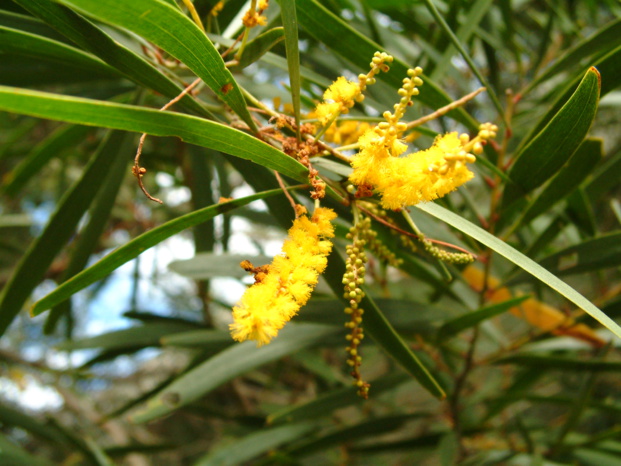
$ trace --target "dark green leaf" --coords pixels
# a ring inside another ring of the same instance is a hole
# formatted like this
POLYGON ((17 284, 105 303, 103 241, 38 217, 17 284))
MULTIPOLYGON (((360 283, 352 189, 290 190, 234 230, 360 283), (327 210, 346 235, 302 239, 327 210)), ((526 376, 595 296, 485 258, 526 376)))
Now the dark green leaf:
POLYGON ((580 371, 617 372, 621 371, 621 362, 615 361, 585 360, 567 357, 549 356, 534 354, 520 354, 497 359, 494 364, 514 364, 522 366, 530 366, 548 370, 573 371, 580 371))
POLYGON ((281 15, 285 31, 285 42, 286 54, 290 83, 290 87, 292 102, 294 109, 294 116, 296 124, 296 130, 298 141, 300 137, 299 126, 299 122, 301 118, 300 101, 301 92, 300 61, 298 31, 298 22, 296 8, 296 2, 286 1, 280 1, 281 15))
POLYGON ((566 70, 581 64, 585 65, 586 60, 593 62, 601 55, 607 53, 617 46, 621 45, 621 19, 617 19, 600 28, 597 32, 586 38, 580 41, 566 51, 557 59, 542 73, 530 82, 524 93, 528 93, 532 89, 534 89, 542 83, 560 73, 566 70))
MULTIPOLYGON (((363 327, 365 334, 369 334, 376 342, 380 346, 423 386, 427 390, 436 397, 445 398, 445 392, 426 366, 420 360, 397 333, 366 291, 366 296, 361 300, 360 307, 365 310, 363 327)), ((343 288, 342 279, 345 269, 345 263, 337 251, 333 251, 329 259, 327 269, 323 275, 333 291, 338 297, 343 295, 343 288)), ((343 298, 347 306, 349 301, 343 298)))
POLYGON ((249 341, 237 344, 219 353, 178 378, 148 401, 146 406, 132 416, 133 421, 140 423, 149 421, 163 416, 198 399, 224 383, 255 368, 284 356, 320 343, 325 342, 326 338, 339 334, 343 331, 330 326, 311 324, 289 324, 285 329, 281 330, 277 338, 268 345, 256 349, 256 343, 249 341))
MULTIPOLYGON (((123 133, 124 137, 118 141, 117 147, 111 147, 108 153, 109 161, 106 175, 101 188, 88 211, 88 224, 82 228, 73 248, 69 262, 61 277, 60 282, 65 281, 84 269, 97 246, 101 236, 107 224, 119 190, 125 177, 131 172, 128 168, 129 162, 126 154, 131 153, 131 146, 134 142, 133 134, 123 133)), ((53 332, 59 318, 67 313, 71 312, 71 301, 65 301, 62 305, 54 308, 50 313, 44 326, 44 331, 47 335, 53 332)))
POLYGON ((135 238, 106 256, 92 266, 80 273, 61 285, 52 292, 34 304, 31 311, 32 315, 37 315, 65 300, 74 294, 106 276, 122 265, 136 257, 146 250, 158 244, 164 240, 188 228, 253 201, 281 193, 281 190, 272 190, 215 205, 195 211, 170 221, 135 238))
MULTIPOLYGON (((296 0, 297 16, 299 23, 309 35, 322 42, 334 51, 358 67, 357 72, 367 72, 373 55, 377 51, 385 51, 382 47, 374 43, 329 11, 325 7, 315 0, 296 0)), ((416 100, 421 102, 430 107, 436 109, 450 103, 451 99, 431 80, 423 77, 425 84, 416 100)), ((396 57, 388 73, 382 73, 377 77, 397 89, 401 87, 403 78, 407 75, 408 66, 396 57)), ((463 123, 471 129, 476 129, 479 124, 462 109, 457 109, 446 114, 463 123)))
MULTIPOLYGON (((598 237, 589 239, 576 245, 566 248, 554 254, 539 260, 538 263, 555 275, 562 276, 601 270, 621 265, 621 230, 598 237)), ((512 279, 511 282, 516 283, 524 280, 527 276, 522 274, 512 279)))
POLYGON ((583 141, 592 123, 598 105, 600 86, 600 74, 595 68, 590 68, 573 94, 565 104, 539 133, 529 141, 527 145, 517 153, 515 161, 509 172, 509 176, 512 182, 506 185, 503 195, 502 206, 506 208, 520 198, 550 179, 570 158, 583 141))
POLYGON ((198 26, 178 9, 158 0, 133 0, 129 2, 120 2, 113 0, 60 0, 66 5, 80 10, 101 20, 121 26, 140 35, 165 50, 173 56, 180 60, 192 70, 226 103, 247 123, 252 130, 256 131, 256 126, 250 115, 240 89, 216 48, 198 26))
POLYGON ((599 309, 575 290, 537 263, 522 254, 498 238, 454 213, 434 203, 417 204, 416 208, 442 220, 450 225, 475 239, 493 250, 556 291, 564 296, 597 320, 621 339, 621 328, 599 309))
MULTIPOLYGON (((276 425, 284 423, 295 423, 301 421, 313 420, 325 416, 330 416, 337 409, 343 408, 355 404, 360 404, 365 401, 357 394, 359 388, 353 387, 341 388, 326 393, 307 403, 282 409, 271 415, 267 419, 268 425, 276 425)), ((411 379, 406 374, 392 374, 380 378, 372 383, 372 388, 373 398, 382 394, 411 379)))
POLYGON ((234 466, 242 464, 248 464, 249 461, 282 445, 306 437, 317 428, 314 424, 306 423, 300 423, 269 429, 263 429, 247 436, 240 440, 218 449, 197 460, 193 465, 198 466, 234 466))
POLYGON ((61 42, 14 29, 0 26, 0 53, 14 54, 28 57, 32 60, 45 60, 53 63, 57 66, 83 70, 96 75, 93 77, 103 79, 110 78, 117 78, 121 75, 115 70, 97 58, 61 42))
MULTIPOLYGON (((161 93, 172 99, 179 95, 184 90, 141 57, 122 45, 93 24, 69 9, 48 0, 14 0, 20 5, 33 14, 43 20, 56 30, 85 50, 90 52, 122 73, 134 82, 161 93)), ((212 114, 190 96, 186 95, 180 100, 179 104, 193 112, 210 118, 212 114)))
POLYGON ((65 195, 58 204, 55 211, 43 232, 31 245, 20 261, 9 281, 4 287, 0 296, 0 334, 3 334, 35 288, 43 278, 45 273, 55 257, 74 233, 76 226, 98 191, 105 177, 109 158, 109 152, 114 151, 123 137, 122 133, 112 133, 101 145, 79 181, 65 195))
POLYGON ((412 414, 406 414, 382 416, 364 420, 353 425, 334 429, 327 433, 306 441, 299 445, 285 450, 285 454, 290 455, 295 458, 300 458, 319 451, 324 451, 347 442, 356 442, 370 436, 382 435, 393 431, 403 426, 406 422, 416 418, 423 417, 427 413, 416 413, 412 414))
POLYGON ((242 55, 239 60, 240 63, 230 68, 231 72, 240 71, 244 68, 257 61, 278 43, 284 39, 284 28, 273 28, 261 34, 246 44, 242 55))
POLYGON ((5 177, 2 189, 4 193, 10 196, 15 196, 33 176, 37 174, 53 157, 57 156, 67 149, 75 145, 79 141, 83 139, 85 134, 92 129, 86 126, 66 125, 60 127, 33 148, 23 161, 10 172, 5 177))
POLYGON ((58 345, 58 349, 68 351, 73 350, 97 348, 104 350, 116 350, 129 348, 155 346, 159 346, 160 339, 165 336, 190 330, 195 328, 193 324, 188 324, 165 322, 155 322, 146 324, 99 335, 93 337, 67 341, 58 345))
POLYGON ((239 264, 244 260, 249 260, 256 266, 262 265, 271 262, 271 257, 263 256, 257 256, 253 257, 246 255, 218 254, 214 253, 198 253, 192 259, 171 262, 168 267, 175 272, 186 277, 196 280, 203 279, 208 279, 216 277, 231 277, 242 278, 250 275, 239 264))
POLYGON ((165 346, 192 347, 198 348, 209 351, 220 351, 231 345, 236 344, 229 333, 223 331, 207 329, 194 330, 167 335, 161 338, 161 344, 165 346))
POLYGON ((511 308, 518 305, 529 296, 522 296, 497 304, 482 308, 458 317, 443 324, 438 331, 437 340, 440 342, 457 334, 464 330, 472 327, 488 319, 505 312, 511 308))
POLYGON ((513 231, 520 226, 529 223, 540 215, 548 210, 571 194, 593 170, 600 161, 602 157, 602 140, 596 139, 586 139, 575 152, 567 162, 558 172, 541 193, 537 195, 525 209, 523 209, 523 213, 512 229, 513 231))
POLYGON ((0 86, 0 109, 33 116, 81 124, 148 133, 155 136, 176 136, 189 143, 207 147, 250 160, 261 165, 303 182, 307 181, 307 168, 282 152, 247 134, 224 125, 193 116, 170 112, 165 112, 133 106, 58 95, 0 86))

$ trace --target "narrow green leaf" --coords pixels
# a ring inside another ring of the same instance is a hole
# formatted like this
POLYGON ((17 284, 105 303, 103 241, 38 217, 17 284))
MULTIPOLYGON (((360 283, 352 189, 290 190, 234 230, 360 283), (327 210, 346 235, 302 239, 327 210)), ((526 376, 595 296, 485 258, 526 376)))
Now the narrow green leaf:
POLYGON ((24 413, 23 411, 14 409, 8 406, 0 404, 0 421, 3 426, 11 426, 20 428, 25 430, 41 439, 49 442, 56 446, 60 445, 64 446, 64 439, 60 433, 45 421, 24 413))
POLYGON ((179 332, 184 332, 196 328, 192 323, 184 324, 180 322, 154 322, 98 335, 93 337, 76 340, 65 341, 56 347, 60 350, 67 351, 97 348, 104 350, 114 350, 138 347, 155 346, 159 345, 161 338, 179 332))
POLYGON ((562 295, 582 309, 607 328, 618 337, 621 338, 621 328, 599 309, 575 290, 537 263, 522 254, 501 240, 456 214, 434 203, 426 203, 415 206, 419 209, 445 222, 485 245, 544 283, 562 295))
POLYGON ((133 0, 129 2, 119 2, 115 0, 60 0, 63 4, 79 10, 98 19, 121 26, 147 39, 184 63, 212 89, 214 93, 232 108, 248 125, 253 131, 257 131, 256 125, 251 117, 240 89, 214 45, 195 23, 182 13, 179 9, 158 0, 133 0))
MULTIPOLYGON (((297 17, 300 24, 309 35, 325 44, 329 48, 357 66, 356 72, 367 72, 373 55, 377 51, 387 51, 354 29, 315 0, 296 0, 297 17)), ((431 108, 436 109, 448 104, 452 101, 433 81, 428 78, 422 77, 425 83, 420 95, 416 99, 431 108)), ((407 74, 408 65, 395 58, 388 73, 381 73, 377 77, 397 89, 402 86, 402 80, 407 74)), ((446 114, 464 124, 471 129, 476 130, 479 124, 460 107, 446 114)))
POLYGON ((437 341, 441 342, 451 337, 488 319, 505 312, 511 308, 518 305, 529 296, 521 296, 501 303, 482 308, 458 317, 449 321, 442 325, 438 331, 437 337, 437 341))
MULTIPOLYGON (((131 146, 134 142, 134 136, 124 132, 124 137, 119 139, 116 147, 109 147, 107 172, 101 188, 88 211, 88 223, 81 231, 71 252, 71 257, 68 264, 59 281, 64 282, 82 270, 86 266, 102 235, 107 224, 119 190, 125 178, 130 173, 127 154, 131 152, 131 146)), ((52 334, 59 318, 71 312, 71 301, 65 301, 62 305, 55 307, 49 314, 44 326, 44 334, 52 334)), ((71 334, 71 328, 67 327, 67 334, 71 334)))
POLYGON ((534 189, 540 186, 557 172, 570 158, 583 141, 593 121, 597 108, 600 91, 600 74, 595 68, 590 68, 584 76, 578 87, 566 103, 541 131, 533 138, 517 153, 515 161, 508 174, 512 182, 507 184, 503 194, 502 205, 504 209, 534 189))
POLYGON ((301 423, 268 429, 264 429, 248 435, 238 441, 217 449, 203 457, 198 459, 194 464, 196 466, 236 466, 242 464, 248 464, 249 461, 274 449, 284 444, 298 440, 307 436, 317 429, 316 425, 309 423, 301 423))
POLYGON ((542 83, 562 72, 573 67, 584 65, 586 60, 593 62, 602 55, 621 45, 621 19, 617 19, 600 28, 599 30, 590 36, 578 42, 556 59, 553 62, 546 70, 529 83, 523 94, 526 94, 537 87, 542 83))
POLYGON ((615 89, 621 86, 621 45, 596 62, 595 65, 601 74, 602 75, 601 94, 603 96, 615 89))
MULTIPOLYGON (((183 89, 141 57, 122 45, 100 29, 79 15, 67 8, 48 0, 13 0, 35 16, 39 17, 57 31, 65 36, 82 48, 88 51, 121 72, 132 81, 162 94, 172 99, 179 95, 183 89)), ((180 100, 179 105, 197 114, 212 118, 212 114, 190 96, 186 95, 180 100)))
MULTIPOLYGON (((329 392, 318 397, 311 401, 295 406, 287 407, 267 417, 267 425, 278 425, 284 423, 293 423, 312 420, 326 416, 331 416, 334 411, 355 404, 361 404, 365 401, 357 394, 358 388, 353 387, 340 388, 329 392)), ((404 373, 395 373, 380 378, 372 382, 373 396, 376 397, 380 394, 390 390, 403 383, 411 379, 404 373)))
MULTIPOLYGON (((591 68, 600 74, 600 98, 621 85, 621 45, 604 56, 596 60, 591 68)), ((523 144, 531 140, 534 135, 539 133, 560 110, 574 92, 584 78, 581 73, 572 80, 566 81, 562 81, 560 85, 551 89, 548 94, 551 99, 558 95, 558 97, 545 114, 533 128, 529 136, 523 139, 523 144)))
MULTIPOLYGON (((455 35, 459 42, 464 44, 468 43, 479 24, 491 6, 493 0, 477 0, 469 9, 455 35)), ((451 65, 456 49, 454 45, 450 44, 447 48, 431 73, 431 78, 435 80, 444 76, 445 72, 451 65)))
POLYGON ((237 344, 219 353, 181 376, 149 400, 144 408, 135 413, 132 417, 133 421, 139 423, 146 422, 163 416, 198 399, 224 383, 257 367, 287 355, 323 342, 329 338, 343 332, 335 327, 313 324, 290 324, 279 333, 277 338, 268 345, 257 348, 255 342, 249 341, 237 344))
POLYGON ((526 208, 522 210, 523 213, 511 230, 514 231, 521 226, 529 223, 543 213, 546 212, 559 202, 566 198, 576 189, 593 170, 603 157, 602 150, 603 141, 599 139, 585 139, 579 147, 567 162, 558 172, 542 192, 535 197, 526 208))
POLYGON ((617 372, 621 371, 621 362, 617 361, 585 360, 568 357, 550 356, 534 354, 518 354, 498 359, 493 363, 498 364, 513 364, 523 366, 535 367, 541 369, 567 371, 586 371, 609 372, 617 372))
POLYGON ((0 295, 0 335, 4 332, 21 309, 33 290, 40 282, 57 253, 62 249, 73 234, 79 221, 97 193, 106 174, 106 168, 108 164, 108 151, 116 146, 119 138, 124 136, 119 133, 112 133, 101 145, 79 181, 62 198, 40 237, 34 240, 20 261, 11 277, 0 295))
POLYGON ((122 265, 136 257, 146 250, 158 244, 164 240, 188 228, 256 200, 282 193, 282 190, 272 190, 215 205, 189 213, 157 227, 137 237, 109 254, 87 269, 83 271, 61 285, 49 294, 34 304, 31 310, 32 315, 37 315, 63 301, 82 289, 103 278, 122 265))
POLYGON ((618 173, 621 173, 621 147, 617 151, 609 154, 601 165, 597 167, 591 179, 584 185, 584 190, 588 198, 592 202, 599 201, 605 194, 610 193, 613 188, 618 185, 619 179, 618 173))
POLYGON ((89 54, 61 42, 18 30, 0 26, 0 53, 16 54, 29 57, 35 60, 44 60, 53 62, 58 66, 85 70, 102 79, 111 78, 117 78, 121 75, 114 69, 97 58, 89 54))
MULTIPOLYGON (((566 248, 540 260, 538 260, 538 264, 557 276, 562 276, 603 270, 607 268, 617 267, 621 265, 621 231, 616 231, 611 233, 594 238, 589 239, 576 245, 566 248)), ((511 283, 517 283, 522 281, 529 276, 522 274, 511 279, 511 283)))
POLYGON ((616 466, 621 463, 621 454, 603 451, 597 449, 581 448, 571 451, 571 456, 577 460, 579 464, 587 466, 616 466))
POLYGON ((0 433, 0 462, 5 465, 26 466, 24 465, 39 466, 50 466, 54 464, 53 462, 41 457, 34 456, 26 450, 17 445, 14 441, 10 440, 4 435, 0 433))
MULTIPOLYGON (((432 0, 422 0, 426 7, 445 33, 448 35, 452 43, 459 52, 468 65, 473 74, 474 74, 482 85, 487 88, 488 93, 501 118, 505 120, 504 110, 492 87, 481 73, 478 66, 474 62, 458 38, 444 19, 444 18, 437 9, 432 0)), ((482 6, 486 7, 485 3, 479 3, 476 7, 482 6)), ((473 11, 478 14, 478 11, 473 11)))
POLYGON ((276 27, 264 32, 246 44, 243 54, 239 60, 239 64, 229 68, 231 72, 241 71, 242 69, 259 60, 265 54, 277 44, 284 39, 284 29, 280 27, 276 27))
POLYGON ((260 256, 250 257, 246 255, 207 253, 197 253, 193 258, 185 260, 174 261, 169 264, 168 268, 179 274, 194 280, 203 280, 218 277, 233 277, 240 278, 249 276, 248 272, 240 267, 240 262, 244 260, 249 260, 256 266, 265 264, 271 262, 272 257, 264 256, 260 256))
POLYGON ((4 177, 2 189, 7 196, 15 196, 35 174, 36 174, 54 157, 59 155, 62 151, 74 146, 78 141, 82 140, 87 132, 93 130, 87 126, 70 125, 66 125, 60 127, 33 148, 21 163, 20 163, 4 177))
POLYGON ((205 329, 194 330, 176 333, 164 336, 160 340, 161 344, 165 346, 172 346, 198 348, 209 351, 219 351, 236 343, 228 332, 217 330, 205 329))
POLYGON ((60 34, 43 22, 33 17, 4 10, 0 10, 0 25, 10 28, 16 29, 50 39, 68 43, 67 38, 60 34))
POLYGON ((281 15, 285 32, 285 42, 286 54, 290 84, 290 88, 296 126, 296 133, 299 141, 300 138, 299 122, 301 118, 300 99, 301 94, 300 91, 301 86, 298 29, 298 22, 295 1, 283 0, 279 1, 281 9, 281 15))
POLYGON ((245 133, 221 124, 193 116, 170 112, 165 112, 133 106, 33 91, 0 86, 0 109, 16 113, 86 125, 98 126, 150 134, 156 136, 176 136, 189 143, 207 147, 250 160, 265 167, 270 168, 301 182, 307 182, 307 168, 282 152, 267 144, 245 133))
POLYGON ((395 430, 401 427, 407 422, 417 418, 423 417, 427 413, 415 413, 411 414, 398 414, 394 415, 378 416, 371 419, 365 419, 360 422, 348 426, 332 429, 327 433, 311 439, 293 447, 286 449, 284 453, 289 455, 294 458, 301 458, 316 452, 320 452, 325 451, 331 448, 351 442, 356 442, 370 436, 374 436, 386 434, 395 430))
MULTIPOLYGON (((396 332, 390 323, 365 290, 365 296, 359 305, 365 311, 363 325, 365 334, 369 334, 377 343, 381 347, 426 389, 435 396, 442 399, 446 396, 441 386, 426 367, 396 332)), ((337 251, 333 251, 329 258, 327 269, 323 275, 334 293, 339 297, 343 297, 343 287, 342 280, 345 270, 345 263, 337 251)), ((347 306, 349 304, 348 300, 342 298, 347 306)))

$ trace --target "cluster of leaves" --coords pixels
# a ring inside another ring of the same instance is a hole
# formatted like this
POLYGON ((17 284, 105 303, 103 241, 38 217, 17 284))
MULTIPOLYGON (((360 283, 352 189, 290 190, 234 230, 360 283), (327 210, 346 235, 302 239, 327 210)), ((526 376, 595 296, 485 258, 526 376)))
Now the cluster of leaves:
POLYGON ((617 1, 477 1, 284 0, 267 8, 267 26, 251 30, 241 49, 226 52, 244 28, 236 22, 247 6, 245 1, 229 0, 215 16, 216 1, 177 2, 173 0, 19 0, 0 2, 0 113, 0 169, 2 173, 0 331, 3 335, 3 382, 31 377, 61 393, 65 409, 43 419, 1 401, 0 460, 13 464, 94 463, 161 461, 177 464, 316 463, 357 462, 436 464, 531 464, 549 459, 558 463, 617 464, 621 455, 619 427, 618 337, 621 206, 618 201, 621 143, 615 130, 616 89, 621 83, 621 8, 617 1), (353 218, 338 189, 352 169, 340 159, 325 155, 312 163, 329 183, 324 204, 338 211, 337 237, 321 289, 273 342, 257 350, 253 342, 235 343, 218 321, 222 305, 211 296, 213 277, 240 276, 239 257, 232 253, 230 215, 241 217, 257 226, 290 228, 294 213, 273 171, 280 173, 295 197, 295 183, 308 183, 308 167, 256 136, 272 130, 267 101, 293 102, 288 121, 299 122, 338 75, 363 73, 376 50, 394 55, 391 72, 380 74, 363 105, 354 107, 347 119, 371 122, 392 105, 408 66, 423 66, 425 84, 407 118, 414 121, 485 85, 486 93, 424 126, 414 144, 424 148, 439 131, 475 132, 480 121, 492 121, 501 128, 500 140, 477 158, 477 178, 449 197, 411 209, 409 223, 395 213, 372 226, 393 260, 388 268, 378 259, 369 261, 364 299, 363 374, 372 383, 368 402, 361 399, 344 374, 343 253, 353 218), (201 309, 186 299, 179 315, 167 316, 134 308, 125 314, 136 326, 79 340, 73 336, 82 315, 72 296, 88 288, 96 295, 97 284, 146 250, 192 228, 196 257, 170 267, 195 281, 201 309), (33 325, 16 318, 46 279, 59 285, 32 306, 32 314, 45 314, 44 333, 65 335, 60 350, 98 349, 99 353, 79 368, 51 369, 45 360, 31 362, 19 350, 27 347, 33 325), (146 200, 129 174, 140 132, 149 134, 143 157, 145 185, 167 200, 152 174, 165 174, 190 192, 190 202, 161 207, 146 200), (474 251, 481 268, 447 265, 421 247, 417 252, 389 226, 411 232, 414 223, 428 238, 474 251), (130 377, 96 374, 101 364, 149 347, 161 348, 161 354, 130 377), (41 232, 35 230, 23 213, 51 202, 55 208, 41 232), (198 77, 204 87, 179 99, 173 111, 157 111, 198 77), (131 239, 89 266, 118 232, 128 232, 131 239), (233 188, 249 185, 256 194, 230 199, 233 188), (263 199, 270 215, 244 207, 263 199), (86 384, 94 377, 110 383, 103 391, 86 384), (204 19, 206 33, 192 21, 193 12, 204 19))

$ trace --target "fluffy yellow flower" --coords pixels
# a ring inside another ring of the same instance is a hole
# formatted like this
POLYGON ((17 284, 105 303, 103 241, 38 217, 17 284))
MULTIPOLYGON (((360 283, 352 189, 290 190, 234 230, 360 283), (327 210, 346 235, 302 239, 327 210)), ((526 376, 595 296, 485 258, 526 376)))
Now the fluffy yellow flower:
POLYGON ((387 148, 385 139, 373 131, 360 138, 361 150, 352 160, 354 171, 349 180, 358 185, 371 185, 382 197, 382 207, 389 209, 396 209, 441 197, 454 190, 472 178, 474 174, 466 167, 466 162, 473 162, 475 157, 464 150, 464 144, 467 140, 459 138, 456 132, 437 137, 433 144, 429 149, 412 153, 405 157, 398 157, 392 155, 403 151, 405 145, 395 138, 387 148))
POLYGON ((332 101, 340 103, 347 107, 353 105, 355 98, 361 93, 359 84, 354 82, 349 81, 344 77, 341 76, 325 91, 323 96, 326 101, 332 100, 332 101))
POLYGON ((315 117, 318 118, 322 125, 326 125, 336 117, 340 113, 341 105, 338 103, 319 103, 314 112, 315 117))
POLYGON ((309 299, 320 275, 327 267, 327 257, 333 248, 330 239, 334 236, 334 229, 331 222, 337 215, 330 209, 317 207, 311 219, 304 215, 295 220, 283 245, 282 254, 275 257, 260 280, 246 290, 239 304, 233 308, 234 322, 229 326, 233 337, 236 341, 255 340, 258 346, 269 343, 283 326, 290 320, 309 299))

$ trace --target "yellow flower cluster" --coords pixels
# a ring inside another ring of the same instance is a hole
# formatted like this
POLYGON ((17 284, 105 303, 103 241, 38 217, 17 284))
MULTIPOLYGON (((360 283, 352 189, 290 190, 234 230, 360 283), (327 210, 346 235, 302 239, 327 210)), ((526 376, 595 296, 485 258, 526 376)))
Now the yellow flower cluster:
POLYGON ((323 96, 325 101, 317 105, 315 112, 316 116, 324 126, 331 121, 337 116, 342 113, 347 113, 354 104, 356 98, 361 92, 358 83, 352 82, 341 76, 326 90, 323 96))
POLYGON ((325 270, 328 256, 333 246, 329 238, 334 237, 334 229, 331 222, 337 215, 329 208, 317 208, 311 218, 304 214, 295 220, 282 249, 283 254, 276 256, 271 264, 266 267, 267 272, 256 276, 256 283, 248 288, 242 297, 239 305, 233 308, 234 322, 229 326, 233 337, 236 341, 255 340, 259 346, 269 343, 278 332, 298 311, 309 299, 321 273, 325 270))
POLYGON ((364 98, 362 93, 368 85, 375 83, 375 75, 381 72, 386 72, 390 69, 387 63, 393 62, 393 57, 383 52, 376 52, 370 64, 371 70, 366 74, 360 74, 358 77, 358 82, 352 82, 341 76, 325 91, 323 96, 324 100, 322 103, 318 104, 314 112, 315 117, 318 118, 323 126, 330 123, 341 114, 346 114, 353 105, 357 102, 361 102, 364 98))
MULTIPOLYGON (((456 132, 438 136, 429 149, 410 154, 406 157, 391 156, 391 150, 380 143, 381 137, 373 130, 366 133, 360 140, 361 150, 352 161, 354 171, 350 178, 353 183, 359 185, 369 185, 382 195, 382 207, 388 209, 396 209, 441 197, 452 191, 473 177, 472 173, 465 164, 474 162, 475 156, 464 151, 464 139, 458 137, 456 132)), ((393 144, 392 153, 398 153, 403 149, 397 140, 393 144)))
POLYGON ((267 18, 261 14, 268 6, 268 0, 259 0, 257 7, 257 10, 255 10, 255 2, 253 1, 250 8, 244 15, 242 19, 243 25, 247 28, 252 28, 258 25, 263 26, 267 24, 267 18))
POLYGON ((349 180, 356 185, 375 189, 382 197, 382 207, 388 209, 397 209, 442 197, 471 179, 474 175, 465 164, 472 163, 477 159, 469 151, 479 154, 483 151, 482 142, 496 135, 497 127, 488 123, 481 125, 479 134, 471 141, 468 135, 464 134, 458 136, 456 132, 450 133, 437 137, 429 149, 412 153, 405 157, 399 157, 407 150, 407 146, 399 137, 407 128, 406 124, 400 121, 411 102, 411 98, 419 93, 417 86, 422 85, 422 68, 408 69, 408 76, 399 90, 400 102, 394 106, 394 113, 387 111, 382 114, 386 120, 364 134, 359 138, 360 152, 350 161, 354 170, 349 180))
POLYGON ((323 137, 326 142, 330 142, 339 145, 347 145, 357 142, 361 135, 365 133, 367 130, 371 129, 372 125, 368 123, 350 120, 345 120, 333 125, 327 130, 325 132, 323 137))

